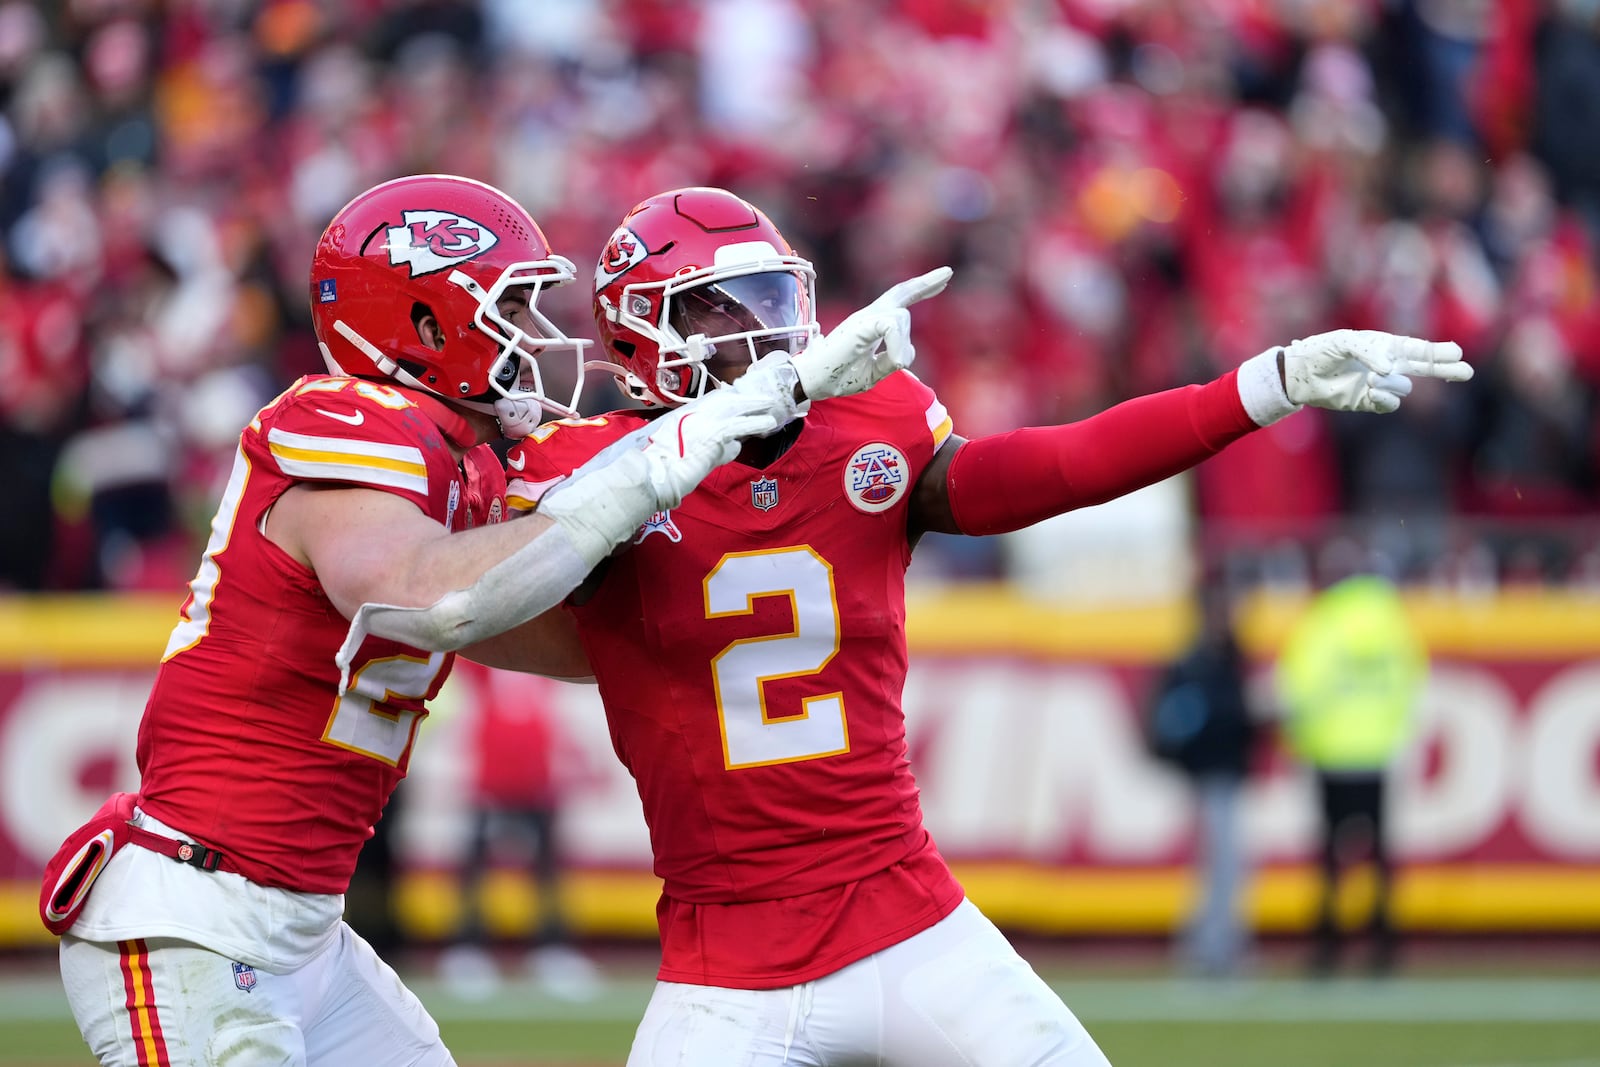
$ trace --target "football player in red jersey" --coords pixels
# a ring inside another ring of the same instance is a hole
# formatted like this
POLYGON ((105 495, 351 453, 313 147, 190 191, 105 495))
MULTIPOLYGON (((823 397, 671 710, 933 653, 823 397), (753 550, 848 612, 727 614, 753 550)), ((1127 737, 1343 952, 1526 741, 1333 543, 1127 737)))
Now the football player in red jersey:
MULTIPOLYGON (((539 308, 542 292, 575 277, 572 262, 551 253, 533 218, 500 191, 466 178, 428 174, 389 181, 358 196, 330 222, 314 254, 309 283, 316 332, 331 374, 301 378, 245 427, 204 555, 167 645, 138 733, 139 793, 117 795, 61 849, 42 885, 41 916, 62 937, 61 968, 68 999, 84 1037, 101 1064, 450 1064, 428 1012, 341 918, 344 894, 359 852, 407 764, 420 722, 459 650, 517 627, 554 605, 650 515, 672 507, 747 434, 774 430, 795 406, 795 374, 764 364, 763 394, 722 389, 577 471, 534 520, 503 524, 505 473, 486 442, 530 430, 545 410, 574 415, 583 343, 566 336, 539 308), (553 392, 563 378, 572 384, 567 400, 553 392)), ((812 360, 825 376, 849 376, 853 364, 893 371, 906 322, 893 312, 874 316, 853 348, 841 341, 812 360)), ((538 620, 518 632, 519 645, 538 647, 538 620)))
MULTIPOLYGON (((598 683, 616 752, 637 780, 663 890, 657 908, 663 956, 658 985, 634 1041, 629 1067, 874 1063, 916 1067, 1107 1063, 1072 1013, 963 894, 923 825, 899 703, 907 669, 904 573, 924 532, 994 534, 1120 495, 1194 465, 1244 434, 1311 404, 1343 410, 1393 411, 1419 374, 1460 381, 1471 375, 1455 345, 1341 330, 1268 351, 1212 382, 1136 398, 1082 422, 963 441, 934 393, 909 373, 892 373, 868 392, 819 401, 781 432, 746 442, 738 460, 714 470, 682 504, 657 513, 567 601, 569 659, 586 658, 598 683)), ((765 353, 801 351, 815 332, 812 270, 758 209, 723 190, 694 187, 650 197, 628 213, 598 261, 594 309, 606 354, 629 396, 669 410, 744 377, 765 353)), ((512 509, 538 511, 544 488, 653 415, 631 409, 596 418, 547 422, 512 450, 512 509)), ((545 646, 506 654, 500 666, 571 673, 552 622, 545 646)))

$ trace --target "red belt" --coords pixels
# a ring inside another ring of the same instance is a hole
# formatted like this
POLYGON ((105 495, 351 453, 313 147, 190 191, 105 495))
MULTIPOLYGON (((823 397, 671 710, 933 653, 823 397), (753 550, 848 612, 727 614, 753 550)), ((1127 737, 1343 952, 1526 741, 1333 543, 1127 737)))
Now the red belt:
POLYGON ((191 841, 169 838, 129 823, 127 827, 130 842, 183 863, 207 871, 222 870, 231 873, 241 873, 235 864, 222 852, 191 841))

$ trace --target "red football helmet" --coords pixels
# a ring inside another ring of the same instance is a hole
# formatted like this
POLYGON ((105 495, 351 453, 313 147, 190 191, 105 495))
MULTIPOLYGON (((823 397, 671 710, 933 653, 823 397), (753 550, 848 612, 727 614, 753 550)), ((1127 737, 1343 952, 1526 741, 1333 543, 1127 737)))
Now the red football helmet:
POLYGON ((543 233, 525 210, 504 193, 481 182, 451 175, 416 175, 383 182, 352 200, 329 223, 314 254, 309 287, 316 335, 329 371, 361 377, 385 377, 508 421, 528 418, 530 401, 562 416, 575 416, 583 378, 583 340, 568 337, 537 308, 541 291, 575 279, 577 271, 568 259, 551 253, 543 233), (417 321, 430 312, 441 327, 444 345, 438 351, 419 340, 417 321), (563 353, 572 362, 547 375, 538 358, 563 353), (547 376, 551 389, 570 387, 569 400, 546 396, 547 376))
POLYGON ((625 394, 649 406, 681 404, 702 394, 735 361, 751 361, 771 351, 799 352, 821 332, 815 319, 814 270, 810 262, 797 256, 770 220, 759 209, 723 189, 696 187, 666 192, 645 200, 631 210, 609 240, 596 267, 594 310, 607 361, 590 364, 613 372, 625 394))

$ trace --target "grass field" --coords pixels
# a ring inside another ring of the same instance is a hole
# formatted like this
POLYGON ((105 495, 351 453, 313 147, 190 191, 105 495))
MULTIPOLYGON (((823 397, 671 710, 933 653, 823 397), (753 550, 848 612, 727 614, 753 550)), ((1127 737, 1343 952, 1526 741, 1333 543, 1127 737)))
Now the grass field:
MULTIPOLYGON (((1070 962, 1054 949, 1027 954, 1084 1021, 1118 1067, 1600 1067, 1600 949, 1589 952, 1556 957, 1447 956, 1409 966, 1405 974, 1382 980, 1346 978, 1311 981, 1270 965, 1257 977, 1223 983, 1166 977, 1158 960, 1095 957, 1092 950, 1076 949, 1070 962)), ((407 977, 433 1012, 462 1067, 607 1067, 621 1064, 651 987, 647 959, 629 956, 606 959, 607 987, 597 999, 576 1004, 554 999, 530 985, 509 985, 485 1000, 463 1001, 415 969, 407 977)), ((88 1063, 51 969, 38 965, 0 979, 0 1063, 14 1067, 55 1067, 88 1063)))

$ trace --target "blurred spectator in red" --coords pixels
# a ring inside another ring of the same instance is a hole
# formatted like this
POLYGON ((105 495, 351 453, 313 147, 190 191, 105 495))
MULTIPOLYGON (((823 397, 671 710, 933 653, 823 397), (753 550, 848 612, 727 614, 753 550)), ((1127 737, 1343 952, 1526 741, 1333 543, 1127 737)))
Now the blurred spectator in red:
MULTIPOLYGON (((145 564, 110 566, 58 535, 58 566, 33 549, 15 557, 24 584, 137 586, 166 536, 198 536, 185 504, 190 482, 205 485, 236 394, 271 392, 321 363, 308 334, 300 266, 325 221, 354 191, 398 172, 448 170, 491 180, 528 204, 558 247, 600 248, 619 212, 657 189, 705 182, 784 206, 779 221, 831 281, 819 316, 826 325, 897 279, 947 261, 973 305, 919 328, 920 369, 962 417, 1002 426, 1074 417, 1122 398, 1207 377, 1273 341, 1339 325, 1454 338, 1480 359, 1523 318, 1551 320, 1580 379, 1600 384, 1600 149, 1589 132, 1600 91, 1600 18, 1591 0, 1311 0, 1235 3, 978 0, 541 0, 535 19, 521 0, 259 0, 161 5, 145 0, 47 5, 0 0, 0 300, 24 309, 0 329, 36 368, 43 350, 16 340, 62 292, 83 311, 75 334, 44 343, 79 366, 45 388, 93 401, 41 451, 38 426, 66 407, 17 405, 14 395, 37 388, 30 370, 0 413, 0 468, 48 467, 71 430, 141 437, 151 483, 169 486, 137 544, 145 564), (152 283, 150 248, 176 276, 152 283)), ((1269 434, 1202 469, 1197 506, 1204 517, 1267 525, 1256 541, 1323 526, 1374 496, 1340 436, 1308 417, 1287 441, 1269 434)), ((59 494, 58 533, 90 535, 82 491, 59 494)), ((82 490, 81 472, 40 470, 12 484, 58 484, 82 490)), ((41 544, 19 507, 0 543, 41 544)), ((581 287, 568 287, 552 310, 584 315, 581 287)), ((133 524, 142 505, 129 498, 114 523, 133 524)))
POLYGON ((490 947, 517 948, 525 954, 528 970, 551 994, 570 999, 587 999, 599 992, 600 970, 573 946, 563 902, 563 859, 560 842, 560 817, 565 801, 586 776, 583 755, 565 733, 556 710, 554 690, 563 684, 536 676, 495 670, 462 660, 457 663, 465 688, 472 825, 469 848, 464 860, 463 895, 467 917, 460 940, 440 957, 440 975, 460 992, 473 997, 490 991, 498 985, 499 969, 490 947), (488 928, 482 901, 487 876, 497 870, 532 873, 540 915, 531 932, 494 936, 488 928))
POLYGON ((51 485, 60 451, 72 430, 82 420, 87 378, 87 354, 79 300, 62 284, 8 281, 0 268, 0 483, 7 487, 6 519, 0 522, 0 589, 38 591, 50 585, 52 566, 61 567, 60 555, 52 550, 67 539, 58 537, 51 485))

